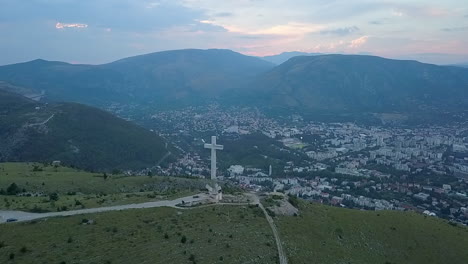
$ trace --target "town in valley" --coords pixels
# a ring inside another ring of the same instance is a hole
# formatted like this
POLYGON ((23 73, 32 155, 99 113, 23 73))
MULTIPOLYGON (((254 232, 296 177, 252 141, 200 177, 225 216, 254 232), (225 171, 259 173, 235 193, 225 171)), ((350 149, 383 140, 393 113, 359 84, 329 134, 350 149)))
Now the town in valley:
MULTIPOLYGON (((126 173, 188 176, 206 178, 210 172, 209 151, 203 148, 203 144, 213 134, 218 136, 218 142, 229 146, 220 152, 218 175, 222 179, 233 182, 244 188, 272 192, 282 192, 308 200, 342 207, 371 210, 386 210, 415 211, 426 215, 448 219, 455 223, 468 224, 468 128, 466 121, 440 125, 404 125, 391 122, 376 124, 362 124, 355 122, 327 122, 307 121, 300 115, 290 115, 279 118, 271 118, 258 109, 210 105, 176 110, 158 111, 142 118, 126 117, 140 123, 174 142, 176 148, 184 155, 165 169, 158 166, 143 171, 126 173), (239 160, 242 149, 257 152, 259 157, 239 160), (253 137, 258 145, 250 143, 253 137)), ((114 106, 108 109, 120 114, 132 112, 114 106)))

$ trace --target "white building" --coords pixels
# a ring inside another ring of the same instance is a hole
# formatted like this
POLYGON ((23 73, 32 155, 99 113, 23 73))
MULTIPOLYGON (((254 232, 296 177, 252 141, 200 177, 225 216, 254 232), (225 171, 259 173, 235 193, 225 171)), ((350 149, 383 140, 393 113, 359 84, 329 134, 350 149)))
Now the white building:
POLYGON ((242 175, 244 172, 244 167, 240 165, 231 165, 229 169, 228 170, 228 171, 233 178, 233 176, 242 175))

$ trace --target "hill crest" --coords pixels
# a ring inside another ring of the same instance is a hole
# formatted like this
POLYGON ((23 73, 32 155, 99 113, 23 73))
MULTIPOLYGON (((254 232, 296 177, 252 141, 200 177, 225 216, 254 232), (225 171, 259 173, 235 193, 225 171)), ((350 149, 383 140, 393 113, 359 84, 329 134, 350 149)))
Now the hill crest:
POLYGON ((76 103, 42 104, 14 94, 0 90, 0 137, 0 162, 13 161, 50 162, 58 159, 65 164, 88 170, 139 169, 155 166, 158 161, 171 150, 166 147, 166 141, 156 134, 125 120, 118 118, 107 112, 88 106, 76 103))
POLYGON ((420 111, 440 109, 459 109, 467 105, 468 99, 468 70, 455 67, 440 66, 411 61, 392 60, 374 56, 360 55, 322 55, 318 56, 305 56, 295 57, 259 77, 254 84, 262 93, 263 98, 271 105, 311 110, 354 111, 420 111))

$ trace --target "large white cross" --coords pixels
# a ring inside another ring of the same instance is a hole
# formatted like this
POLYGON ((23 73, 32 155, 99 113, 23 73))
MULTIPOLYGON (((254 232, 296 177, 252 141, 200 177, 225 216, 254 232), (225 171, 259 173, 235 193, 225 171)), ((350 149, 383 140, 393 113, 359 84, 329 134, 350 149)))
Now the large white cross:
POLYGON ((204 147, 208 149, 211 149, 211 178, 212 180, 216 180, 216 170, 217 172, 216 163, 216 150, 223 150, 223 146, 221 145, 217 145, 216 142, 216 136, 212 136, 211 139, 211 144, 205 144, 204 147))

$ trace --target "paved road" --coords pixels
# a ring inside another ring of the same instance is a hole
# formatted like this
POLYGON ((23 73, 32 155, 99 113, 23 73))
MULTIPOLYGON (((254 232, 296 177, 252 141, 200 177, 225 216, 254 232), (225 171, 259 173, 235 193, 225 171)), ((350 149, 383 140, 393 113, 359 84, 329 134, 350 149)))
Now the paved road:
POLYGON ((37 219, 54 217, 63 216, 67 216, 87 214, 114 211, 133 209, 153 208, 158 207, 173 207, 180 208, 175 205, 183 203, 181 202, 183 201, 187 203, 201 201, 206 199, 209 197, 203 193, 195 196, 196 198, 193 196, 190 196, 168 201, 159 201, 136 204, 121 205, 117 206, 94 208, 78 210, 70 211, 57 212, 45 213, 33 213, 18 211, 0 211, 0 224, 5 223, 7 219, 13 218, 18 220, 17 222, 31 221, 37 219))

